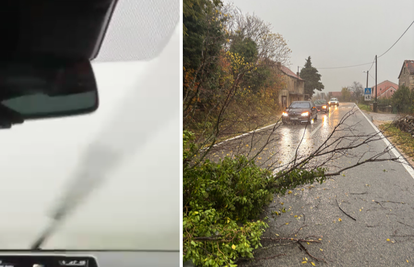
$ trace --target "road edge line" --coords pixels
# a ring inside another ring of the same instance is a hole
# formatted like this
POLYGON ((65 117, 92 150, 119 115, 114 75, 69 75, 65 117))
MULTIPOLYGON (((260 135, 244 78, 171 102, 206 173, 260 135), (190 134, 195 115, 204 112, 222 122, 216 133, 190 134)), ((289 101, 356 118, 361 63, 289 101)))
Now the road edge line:
POLYGON ((400 162, 411 176, 414 180, 414 170, 410 163, 407 160, 398 150, 381 132, 367 117, 363 111, 355 104, 355 105, 361 113, 371 125, 374 129, 379 131, 379 135, 384 139, 382 139, 387 146, 391 146, 392 147, 391 150, 396 157, 402 158, 400 162))
POLYGON ((272 126, 283 123, 279 120, 279 121, 270 125, 266 126, 263 127, 246 133, 230 138, 223 141, 214 145, 213 147, 215 147, 229 141, 237 139, 259 131, 263 130, 272 126))

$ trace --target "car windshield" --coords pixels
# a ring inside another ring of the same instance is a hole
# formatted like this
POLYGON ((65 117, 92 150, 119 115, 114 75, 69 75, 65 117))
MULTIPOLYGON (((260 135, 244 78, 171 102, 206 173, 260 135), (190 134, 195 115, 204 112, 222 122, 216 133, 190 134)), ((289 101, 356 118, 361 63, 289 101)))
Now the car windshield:
POLYGON ((326 102, 326 100, 317 100, 316 99, 315 104, 325 104, 326 102))
POLYGON ((331 98, 330 101, 337 101, 337 99, 335 98, 331 98))
POLYGON ((296 109, 299 108, 297 109, 302 108, 310 108, 310 106, 311 106, 309 102, 293 102, 290 106, 290 108, 296 109))
MULTIPOLYGON (((176 159, 180 146, 177 126, 180 122, 180 105, 177 88, 180 84, 179 72, 180 26, 175 24, 176 30, 171 33, 159 55, 154 55, 156 60, 123 62, 106 62, 92 63, 98 85, 100 106, 98 111, 89 115, 47 120, 27 121, 24 125, 0 132, 0 156, 1 182, 0 209, 4 218, 0 224, 0 249, 29 249, 33 242, 51 222, 51 215, 61 203, 72 202, 77 204, 41 246, 42 249, 89 250, 129 250, 178 251, 180 234, 179 208, 180 169, 176 159), (79 193, 94 188, 84 199, 79 199, 79 193)), ((132 24, 128 24, 127 32, 139 31, 139 27, 132 24)), ((121 15, 135 11, 117 9, 121 15)), ((151 34, 158 35, 158 24, 151 34)), ((130 46, 132 50, 146 50, 134 46, 130 46)), ((164 2, 163 7, 170 11, 168 4, 164 2)), ((149 8, 156 8, 150 1, 149 8)), ((112 50, 115 57, 118 51, 112 50)), ((175 15, 179 18, 178 9, 175 15)), ((145 14, 147 20, 150 14, 145 14)))

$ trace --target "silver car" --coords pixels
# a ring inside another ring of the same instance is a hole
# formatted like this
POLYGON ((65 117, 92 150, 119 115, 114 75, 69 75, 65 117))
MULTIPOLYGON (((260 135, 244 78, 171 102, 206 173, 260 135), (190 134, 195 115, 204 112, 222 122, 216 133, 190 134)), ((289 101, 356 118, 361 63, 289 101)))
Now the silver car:
POLYGON ((333 105, 339 106, 339 102, 337 98, 331 98, 328 102, 329 106, 335 106, 333 105))

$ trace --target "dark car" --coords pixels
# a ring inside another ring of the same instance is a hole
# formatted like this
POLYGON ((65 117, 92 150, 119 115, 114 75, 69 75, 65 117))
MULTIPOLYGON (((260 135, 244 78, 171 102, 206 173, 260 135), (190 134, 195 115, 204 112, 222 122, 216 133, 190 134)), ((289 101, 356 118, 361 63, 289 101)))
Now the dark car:
POLYGON ((285 124, 289 122, 297 123, 301 122, 305 122, 309 123, 312 119, 317 120, 317 110, 315 106, 312 101, 293 101, 290 106, 286 108, 282 115, 282 122, 285 124))
POLYGON ((322 99, 319 99, 314 102, 317 109, 319 113, 320 110, 320 112, 329 113, 329 105, 326 100, 322 99))

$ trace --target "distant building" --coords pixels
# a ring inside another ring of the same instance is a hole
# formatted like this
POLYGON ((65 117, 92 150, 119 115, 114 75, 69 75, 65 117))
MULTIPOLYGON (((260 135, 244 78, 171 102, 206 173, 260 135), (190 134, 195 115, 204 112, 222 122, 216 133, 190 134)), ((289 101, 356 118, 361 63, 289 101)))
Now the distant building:
MULTIPOLYGON (((386 80, 378 84, 377 98, 382 99, 387 98, 391 98, 394 93, 398 90, 399 86, 395 83, 392 82, 388 80, 386 80)), ((375 86, 373 86, 371 92, 371 98, 374 99, 375 97, 375 86)))
POLYGON ((414 90, 414 60, 405 60, 401 69, 400 73, 398 77, 399 81, 399 86, 405 86, 412 90, 413 88, 414 90))
POLYGON ((342 97, 342 92, 329 92, 328 94, 328 98, 338 98, 338 99, 342 97))
POLYGON ((299 73, 296 74, 288 68, 284 66, 278 61, 277 66, 278 73, 282 75, 284 83, 284 87, 281 90, 279 94, 279 101, 280 105, 284 108, 288 107, 293 101, 302 101, 307 99, 309 97, 305 95, 304 84, 304 80, 299 77, 299 73))

